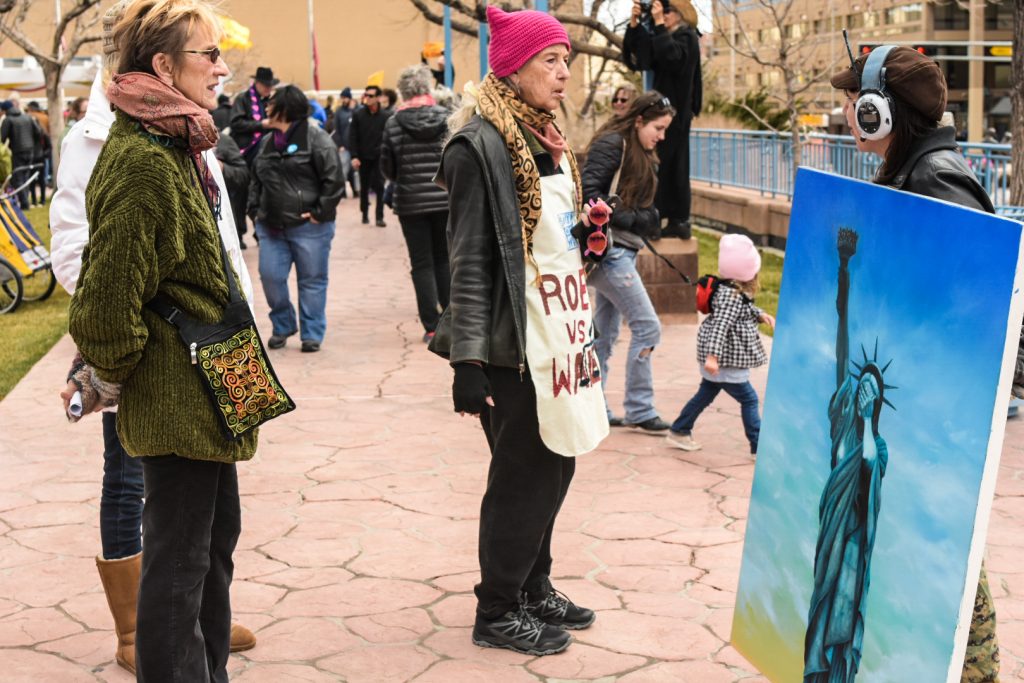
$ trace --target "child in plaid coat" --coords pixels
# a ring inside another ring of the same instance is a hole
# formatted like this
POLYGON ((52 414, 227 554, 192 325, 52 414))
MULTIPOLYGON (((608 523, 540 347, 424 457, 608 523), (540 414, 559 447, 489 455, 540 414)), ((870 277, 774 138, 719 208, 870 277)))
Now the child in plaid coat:
POLYGON ((692 430, 698 417, 713 401, 720 391, 724 391, 740 403, 744 429, 752 453, 756 453, 760 427, 758 396, 749 381, 750 369, 766 364, 767 357, 757 329, 758 322, 774 327, 775 319, 754 305, 753 296, 756 291, 761 259, 752 241, 744 235, 730 234, 722 237, 719 246, 719 273, 722 280, 711 300, 711 314, 700 324, 697 341, 697 352, 702 380, 697 392, 684 407, 666 437, 668 444, 691 452, 702 447, 692 438, 692 430))

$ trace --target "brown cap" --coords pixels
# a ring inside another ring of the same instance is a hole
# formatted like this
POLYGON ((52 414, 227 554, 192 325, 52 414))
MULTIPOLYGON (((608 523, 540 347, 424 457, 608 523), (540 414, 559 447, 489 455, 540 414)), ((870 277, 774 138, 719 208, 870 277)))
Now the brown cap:
MULTIPOLYGON (((886 77, 885 86, 887 91, 894 94, 932 120, 938 121, 945 110, 947 99, 947 88, 944 76, 938 65, 931 59, 909 47, 901 46, 892 50, 885 59, 886 77)), ((859 91, 861 87, 861 76, 868 54, 864 54, 857 58, 854 65, 834 74, 830 80, 831 85, 837 89, 859 91)))

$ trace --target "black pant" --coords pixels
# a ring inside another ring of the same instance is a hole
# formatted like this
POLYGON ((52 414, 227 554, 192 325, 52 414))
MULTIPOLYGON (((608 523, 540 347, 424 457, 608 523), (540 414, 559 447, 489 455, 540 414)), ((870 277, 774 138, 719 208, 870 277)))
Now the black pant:
POLYGON ((551 539, 556 517, 567 492, 575 470, 575 459, 556 454, 543 444, 539 432, 535 388, 528 372, 521 376, 516 369, 489 367, 487 371, 495 404, 493 408, 486 407, 480 418, 492 455, 486 491, 481 506, 479 541, 480 583, 475 586, 479 614, 486 618, 496 618, 516 605, 523 591, 537 596, 550 591, 551 539))
POLYGON ((446 232, 448 217, 448 211, 398 216, 410 258, 412 279, 415 291, 419 316, 426 331, 433 332, 436 328, 441 312, 449 305, 450 275, 446 232))
POLYGON ((665 140, 658 145, 658 154, 660 161, 658 172, 658 183, 655 202, 662 218, 680 221, 689 220, 691 205, 690 170, 690 151, 689 146, 690 122, 670 125, 665 134, 665 140))
POLYGON ((236 468, 231 464, 187 459, 175 456, 143 457, 145 504, 143 515, 144 550, 137 612, 136 651, 137 677, 139 682, 226 683, 231 621, 229 590, 233 574, 232 555, 240 533, 241 517, 236 468))
POLYGON ((369 208, 369 194, 372 189, 376 195, 376 206, 375 215, 377 220, 383 220, 384 212, 383 196, 384 192, 384 182, 379 163, 379 159, 361 159, 359 168, 360 186, 360 208, 363 217, 367 217, 369 208))
MULTIPOLYGON (((27 181, 33 170, 33 158, 30 152, 27 154, 14 154, 12 157, 12 170, 11 187, 12 189, 20 187, 27 181)), ((17 194, 19 206, 23 210, 29 209, 29 189, 27 186, 17 194)))

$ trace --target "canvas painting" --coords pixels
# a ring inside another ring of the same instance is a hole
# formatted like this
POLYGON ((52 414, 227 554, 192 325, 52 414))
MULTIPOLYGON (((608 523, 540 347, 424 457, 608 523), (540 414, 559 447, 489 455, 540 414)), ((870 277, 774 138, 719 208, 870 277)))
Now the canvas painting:
POLYGON ((1005 422, 1013 362, 1024 305, 1020 294, 1021 224, 992 215, 818 171, 798 171, 732 634, 733 645, 773 682, 958 682, 977 584, 1005 422))

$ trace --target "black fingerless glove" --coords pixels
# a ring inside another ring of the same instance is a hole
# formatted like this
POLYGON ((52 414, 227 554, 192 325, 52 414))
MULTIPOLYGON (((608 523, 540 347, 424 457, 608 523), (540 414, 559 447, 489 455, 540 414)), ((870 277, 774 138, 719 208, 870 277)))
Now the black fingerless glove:
POLYGON ((487 376, 483 368, 475 363, 464 362, 453 365, 454 375, 452 393, 455 412, 465 412, 473 414, 481 413, 485 405, 485 399, 492 394, 487 376))

